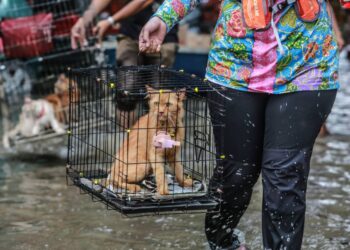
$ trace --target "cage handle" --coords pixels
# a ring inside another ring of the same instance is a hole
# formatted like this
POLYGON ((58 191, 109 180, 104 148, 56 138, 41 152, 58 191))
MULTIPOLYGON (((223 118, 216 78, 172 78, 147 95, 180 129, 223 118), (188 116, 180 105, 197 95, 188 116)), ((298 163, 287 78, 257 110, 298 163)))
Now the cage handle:
MULTIPOLYGON (((137 66, 141 66, 141 56, 142 52, 139 52, 137 56, 137 66)), ((159 60, 158 64, 155 65, 158 65, 159 67, 163 66, 161 65, 162 59, 162 55, 161 51, 158 52, 159 56, 159 60)), ((158 53, 152 53, 154 54, 150 54, 153 55, 158 53)))

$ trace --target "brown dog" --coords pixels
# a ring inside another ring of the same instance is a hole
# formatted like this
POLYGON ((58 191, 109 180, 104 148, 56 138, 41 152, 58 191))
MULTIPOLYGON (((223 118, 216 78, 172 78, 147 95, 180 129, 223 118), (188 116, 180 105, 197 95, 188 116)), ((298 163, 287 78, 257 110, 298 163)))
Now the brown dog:
MULTIPOLYGON (((68 118, 69 96, 69 78, 66 77, 65 74, 61 74, 55 84, 55 93, 49 95, 44 98, 53 105, 56 118, 60 123, 67 124, 68 122, 68 118)), ((79 100, 80 93, 76 83, 72 82, 72 101, 75 102, 79 100)))
POLYGON ((120 148, 115 161, 108 176, 107 183, 119 188, 127 189, 132 192, 136 192, 142 190, 137 184, 153 173, 156 179, 157 189, 158 194, 163 195, 169 194, 167 180, 165 174, 165 162, 168 162, 175 174, 176 179, 181 186, 192 186, 193 180, 184 176, 184 172, 180 157, 180 147, 165 148, 157 147, 154 144, 154 136, 160 131, 166 134, 171 135, 173 139, 181 144, 184 140, 185 130, 183 122, 184 112, 183 102, 185 99, 185 90, 181 90, 177 92, 172 92, 164 89, 161 93, 147 86, 149 102, 150 112, 140 118, 128 132, 128 136, 120 148))

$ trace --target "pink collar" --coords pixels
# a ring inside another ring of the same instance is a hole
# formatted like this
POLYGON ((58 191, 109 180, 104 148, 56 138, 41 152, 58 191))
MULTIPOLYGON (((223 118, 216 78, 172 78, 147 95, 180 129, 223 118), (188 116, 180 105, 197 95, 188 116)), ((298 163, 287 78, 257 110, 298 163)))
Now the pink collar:
POLYGON ((38 119, 42 118, 45 114, 45 108, 43 104, 41 106, 41 110, 39 114, 37 115, 37 119, 38 119))

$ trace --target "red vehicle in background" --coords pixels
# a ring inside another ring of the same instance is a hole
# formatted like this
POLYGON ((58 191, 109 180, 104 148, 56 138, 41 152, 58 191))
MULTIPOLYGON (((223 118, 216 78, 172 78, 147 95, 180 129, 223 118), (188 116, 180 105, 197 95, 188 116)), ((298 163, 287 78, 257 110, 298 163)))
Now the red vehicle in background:
POLYGON ((348 9, 350 9, 350 0, 340 0, 340 2, 343 8, 348 9))

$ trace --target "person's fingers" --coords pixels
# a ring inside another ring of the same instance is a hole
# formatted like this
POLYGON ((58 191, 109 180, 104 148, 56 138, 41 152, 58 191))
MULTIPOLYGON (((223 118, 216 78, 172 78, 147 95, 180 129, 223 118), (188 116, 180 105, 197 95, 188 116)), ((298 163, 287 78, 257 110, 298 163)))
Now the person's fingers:
POLYGON ((144 41, 144 36, 143 38, 144 34, 144 28, 143 28, 140 33, 139 38, 139 50, 142 52, 144 49, 145 44, 144 41))
POLYGON ((71 36, 71 47, 73 50, 77 49, 78 45, 77 47, 77 44, 76 38, 73 33, 71 36))
POLYGON ((103 40, 104 33, 104 29, 105 28, 101 27, 100 28, 98 31, 98 44, 101 45, 103 40))
POLYGON ((147 49, 150 45, 150 33, 148 29, 149 28, 145 28, 143 34, 143 39, 146 47, 147 49))
POLYGON ((99 26, 97 25, 93 27, 92 32, 94 36, 96 35, 99 29, 99 26))
POLYGON ((72 49, 77 49, 78 47, 78 43, 81 35, 81 31, 83 27, 84 29, 84 24, 82 18, 79 18, 75 24, 73 26, 71 30, 71 45, 72 49))
POLYGON ((79 45, 80 44, 78 44, 81 38, 81 34, 79 34, 79 30, 75 29, 73 31, 72 29, 71 37, 71 41, 72 49, 77 49, 79 45))
MULTIPOLYGON (((148 52, 149 47, 149 43, 147 45, 147 42, 145 38, 145 34, 144 30, 146 29, 142 29, 141 34, 140 32, 139 43, 139 48, 140 52, 148 52)), ((149 42, 149 38, 148 37, 148 42, 149 42)))
POLYGON ((158 44, 157 47, 156 51, 158 54, 161 50, 161 44, 158 44))
POLYGON ((139 44, 139 50, 140 52, 144 52, 145 51, 144 44, 140 43, 139 44))
POLYGON ((85 28, 81 28, 80 30, 80 34, 79 39, 80 47, 85 47, 86 45, 86 37, 85 28))
POLYGON ((153 42, 152 39, 149 43, 149 45, 146 49, 148 50, 145 52, 149 53, 153 53, 153 42))
POLYGON ((152 50, 151 48, 151 53, 156 53, 157 51, 158 43, 154 40, 152 40, 152 45, 151 46, 152 50))

